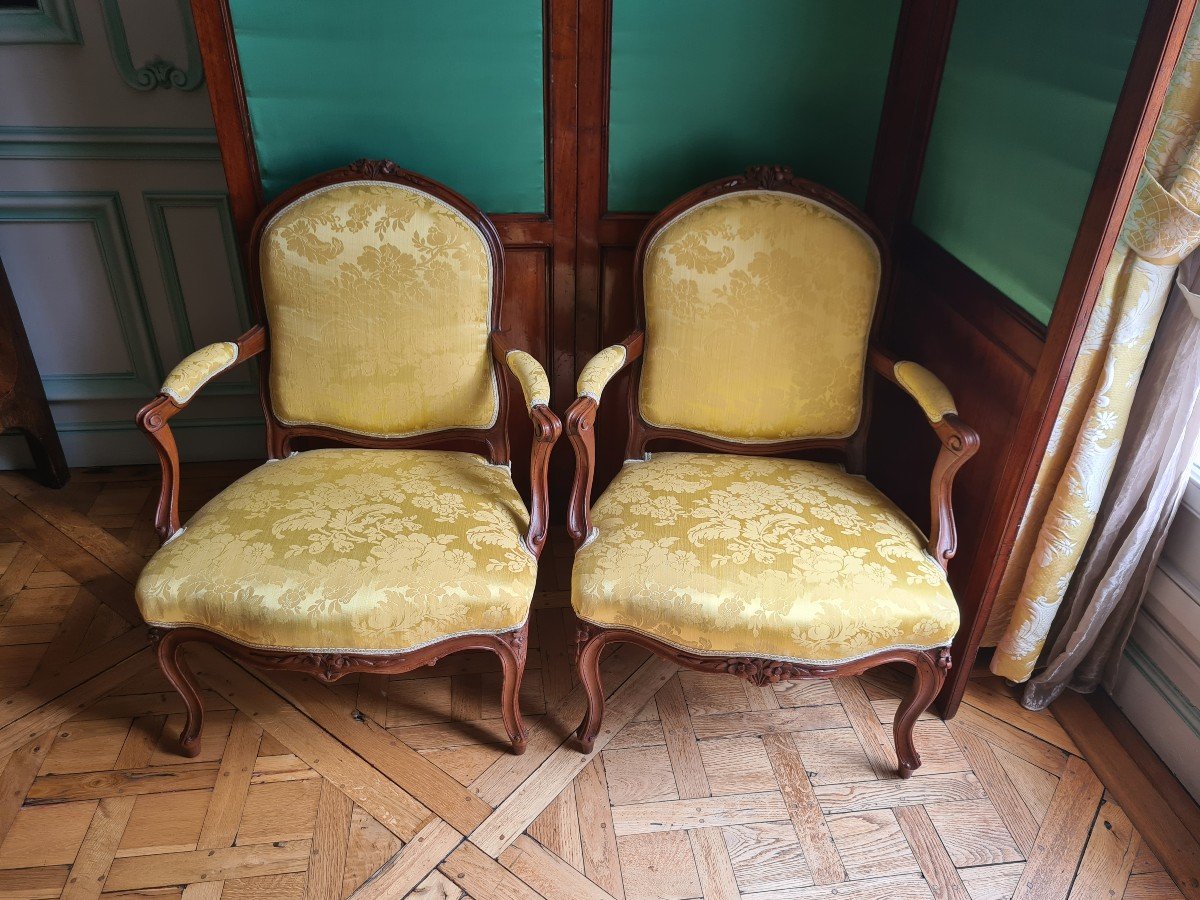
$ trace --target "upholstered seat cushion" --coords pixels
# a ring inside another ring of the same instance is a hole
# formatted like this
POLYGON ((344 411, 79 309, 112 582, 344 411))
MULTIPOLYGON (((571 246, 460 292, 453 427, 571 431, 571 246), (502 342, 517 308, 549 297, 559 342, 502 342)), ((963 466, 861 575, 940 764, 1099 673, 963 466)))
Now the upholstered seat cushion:
POLYGON ((949 644, 959 625, 959 611, 941 568, 925 551, 921 532, 869 482, 834 465, 804 461, 695 453, 655 453, 646 461, 628 462, 592 508, 593 535, 575 557, 571 598, 578 616, 595 624, 633 629, 683 649, 716 655, 755 656, 814 663, 846 662, 889 648, 929 649, 949 644))
POLYGON ((321 449, 261 465, 212 499, 146 564, 135 593, 144 618, 152 625, 196 625, 249 645, 266 648, 381 652, 409 650, 455 634, 510 631, 526 621, 536 576, 536 564, 521 542, 529 517, 507 470, 470 453, 408 450, 321 449))

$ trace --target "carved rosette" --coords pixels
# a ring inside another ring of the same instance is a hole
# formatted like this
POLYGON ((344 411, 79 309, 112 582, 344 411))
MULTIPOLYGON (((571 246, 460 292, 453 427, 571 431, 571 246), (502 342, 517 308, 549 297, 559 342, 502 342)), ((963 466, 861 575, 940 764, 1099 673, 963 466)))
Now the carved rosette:
POLYGON ((363 158, 352 163, 349 167, 350 172, 366 178, 385 178, 394 177, 404 171, 392 160, 375 160, 363 158))
POLYGON ((765 190, 770 190, 793 184, 795 176, 790 167, 779 165, 750 166, 745 172, 744 180, 749 186, 765 190))
POLYGON ((806 666, 792 662, 749 657, 708 657, 688 655, 685 660, 689 666, 707 671, 734 675, 758 686, 764 686, 788 680, 811 677, 824 677, 834 673, 834 669, 828 667, 806 666))
POLYGON ((299 653, 274 655, 263 658, 260 662, 266 665, 285 668, 294 668, 309 672, 322 681, 332 683, 352 672, 365 670, 386 665, 394 661, 382 656, 344 654, 339 653, 299 653))

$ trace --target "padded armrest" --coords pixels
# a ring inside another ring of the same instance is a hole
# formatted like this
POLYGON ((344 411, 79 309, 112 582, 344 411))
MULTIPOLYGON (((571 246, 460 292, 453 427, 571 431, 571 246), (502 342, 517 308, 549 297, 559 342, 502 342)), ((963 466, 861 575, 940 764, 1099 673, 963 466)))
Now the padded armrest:
POLYGON ((605 387, 626 362, 627 352, 625 344, 616 344, 602 350, 589 360, 580 373, 577 383, 577 396, 582 397, 589 397, 598 403, 605 387))
POLYGON ((957 411, 952 395, 944 383, 933 373, 919 364, 909 361, 895 362, 893 369, 896 383, 916 401, 931 423, 941 422, 947 415, 956 415, 957 411))
POLYGON ((182 406, 186 405, 201 388, 218 375, 230 368, 238 362, 239 352, 238 344, 232 342, 217 342, 199 349, 190 354, 174 367, 165 379, 160 392, 182 406))
POLYGON ((519 350, 509 350, 505 356, 506 364, 520 382, 527 408, 531 410, 536 406, 547 406, 550 398, 550 387, 547 375, 541 364, 527 352, 519 350))

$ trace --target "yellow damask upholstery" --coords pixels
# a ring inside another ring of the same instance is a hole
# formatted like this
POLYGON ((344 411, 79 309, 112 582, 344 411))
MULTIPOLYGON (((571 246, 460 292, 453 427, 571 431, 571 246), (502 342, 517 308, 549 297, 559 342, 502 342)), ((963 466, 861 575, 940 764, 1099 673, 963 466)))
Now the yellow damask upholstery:
POLYGON ((918 404, 929 420, 934 423, 940 422, 947 414, 957 414, 957 410, 951 393, 944 383, 933 373, 919 364, 907 360, 895 363, 893 370, 898 383, 918 404))
POLYGON ((623 345, 619 344, 604 348, 586 363, 577 380, 577 395, 590 397, 598 403, 605 387, 625 363, 627 352, 623 345))
POLYGON ((685 211, 657 234, 646 253, 644 273, 646 344, 639 398, 642 416, 653 425, 682 428, 732 440, 755 442, 850 435, 859 423, 868 333, 880 285, 880 262, 876 244, 856 224, 814 200, 778 192, 751 190, 723 195, 685 211))
POLYGON ((525 351, 511 350, 506 355, 507 364, 520 383, 527 408, 531 409, 537 405, 549 405, 550 389, 548 378, 542 365, 531 355, 525 351))
POLYGON ((260 466, 212 499, 147 564, 137 584, 135 599, 150 625, 203 627, 243 644, 266 648, 376 652, 409 650, 456 634, 506 631, 519 627, 527 618, 536 576, 536 564, 521 542, 529 517, 505 467, 493 466, 474 454, 447 451, 324 449, 298 454, 260 466))
POLYGON ((167 395, 181 405, 186 405, 200 388, 236 363, 238 356, 238 345, 231 342, 218 342, 206 346, 191 353, 172 369, 163 384, 160 392, 167 395))
POLYGON ((765 657, 812 663, 842 663, 890 648, 929 649, 949 645, 959 625, 959 611, 941 568, 924 550, 925 536, 882 494, 867 481, 828 463, 699 453, 655 453, 646 461, 629 461, 591 510, 595 536, 578 551, 573 568, 572 603, 578 616, 597 625, 634 629, 680 648, 704 654, 765 657))
POLYGON ((407 186, 380 182, 350 182, 315 191, 284 208, 266 225, 261 247, 261 276, 270 329, 271 389, 275 412, 286 423, 320 424, 369 435, 400 436, 453 427, 488 428, 497 416, 498 398, 489 345, 492 263, 483 235, 465 216, 443 202, 407 186))

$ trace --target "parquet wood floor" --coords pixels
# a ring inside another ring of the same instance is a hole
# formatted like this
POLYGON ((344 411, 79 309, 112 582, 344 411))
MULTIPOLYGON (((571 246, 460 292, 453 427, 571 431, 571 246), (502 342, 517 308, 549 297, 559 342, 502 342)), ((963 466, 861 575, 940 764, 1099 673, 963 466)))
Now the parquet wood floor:
MULTIPOLYGON (((251 672, 206 647, 189 655, 208 693, 202 755, 187 760, 171 753, 183 706, 153 665, 130 586, 156 543, 151 524, 157 469, 79 470, 67 489, 51 493, 18 474, 0 476, 0 898, 363 898, 700 898, 961 898, 1162 898, 1198 895, 1200 888, 1175 883, 1052 715, 1023 711, 1003 685, 985 676, 973 681, 960 715, 948 724, 929 714, 916 726, 924 765, 910 781, 896 779, 889 726, 908 679, 901 669, 833 682, 811 681, 760 689, 733 678, 684 672, 633 647, 620 647, 604 661, 612 699, 594 754, 582 756, 568 737, 584 711, 570 658, 574 625, 568 601, 570 546, 556 541, 543 563, 522 702, 531 735, 526 756, 509 756, 496 700, 500 675, 492 655, 461 655, 403 677, 364 676, 327 687, 303 676, 251 672)), ((185 478, 185 515, 250 465, 192 465, 185 478)))

